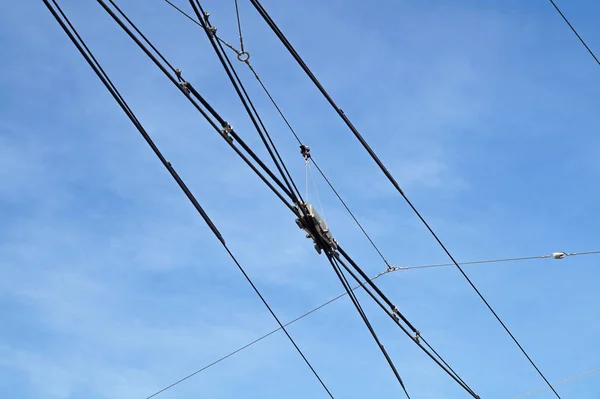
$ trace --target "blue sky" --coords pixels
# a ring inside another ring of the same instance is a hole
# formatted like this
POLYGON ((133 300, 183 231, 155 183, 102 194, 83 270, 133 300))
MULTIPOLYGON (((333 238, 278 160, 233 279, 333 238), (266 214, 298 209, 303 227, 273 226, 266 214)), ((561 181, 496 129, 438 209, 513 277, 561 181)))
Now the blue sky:
MULTIPOLYGON (((277 327, 219 244, 40 2, 11 2, 0 12, 0 180, 0 313, 0 397, 25 399, 142 398, 277 327)), ((263 3, 302 56, 380 156, 458 260, 596 250, 600 164, 598 68, 547 1, 469 1, 391 2, 267 0, 263 3)), ((94 2, 66 0, 60 2, 139 117, 219 227, 230 247, 283 321, 290 320, 342 292, 324 257, 316 254, 288 212, 94 2)), ((244 36, 253 64, 316 159, 394 265, 446 262, 440 249, 246 1, 240 1, 244 36)), ((583 257, 465 268, 551 382, 600 366, 597 258, 583 257)), ((382 288, 483 399, 509 399, 545 385, 456 270, 449 268, 394 273, 377 280, 382 288)), ((343 299, 288 328, 337 398, 397 398, 402 392, 348 299, 343 299)), ((326 396, 282 333, 278 333, 159 396, 163 398, 317 398, 326 396)), ((166 55, 261 155, 260 144, 202 32, 162 2, 133 0, 119 3, 166 55)), ((463 398, 468 397, 361 295, 413 398, 463 398)), ((370 275, 386 268, 321 180, 317 181, 332 233, 370 275)), ((295 142, 246 70, 241 74, 297 182, 304 183, 304 164, 295 142)), ((600 5, 588 0, 559 4, 592 48, 598 48, 600 5)), ((234 2, 203 1, 222 38, 236 42, 234 2)), ((599 396, 600 376, 595 375, 558 387, 563 398, 599 396)), ((540 399, 553 397, 547 392, 534 396, 540 399)))

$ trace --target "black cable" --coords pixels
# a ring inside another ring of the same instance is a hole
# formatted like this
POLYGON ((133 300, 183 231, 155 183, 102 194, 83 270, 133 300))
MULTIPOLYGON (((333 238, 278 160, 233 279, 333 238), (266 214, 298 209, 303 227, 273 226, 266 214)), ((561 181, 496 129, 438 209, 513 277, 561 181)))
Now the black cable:
POLYGON ((541 371, 505 324, 457 262, 443 243, 403 191, 395 179, 362 136, 341 109, 337 105, 307 66, 262 6, 258 0, 250 0, 250 1, 268 25, 284 45, 296 61, 345 123, 379 167, 416 215, 421 221, 470 285, 511 338, 537 372, 550 387, 558 399, 561 398, 551 385, 549 381, 541 371))
POLYGON ((195 198, 189 189, 172 166, 170 162, 166 160, 149 135, 142 126, 129 107, 113 83, 98 62, 83 40, 55 0, 51 0, 64 20, 62 20, 47 0, 43 0, 46 5, 54 17, 85 59, 135 126, 143 137, 152 150, 172 176, 186 196, 217 238, 224 244, 225 242, 221 234, 202 207, 195 198))
POLYGON ((560 9, 553 0, 549 0, 552 5, 562 18, 567 24, 571 30, 576 36, 586 49, 596 62, 600 65, 600 61, 596 56, 594 53, 579 34, 560 9))
MULTIPOLYGON (((389 312, 381 301, 390 302, 382 293, 379 298, 365 285, 375 279, 369 279, 365 283, 353 272, 336 253, 335 258, 340 265, 344 268, 359 285, 354 290, 361 287, 375 302, 395 323, 410 339, 414 342, 441 368, 475 399, 479 399, 479 397, 453 369, 438 352, 434 350, 431 346, 422 336, 419 331, 415 328, 411 324, 393 303, 392 308, 389 312), (421 340, 433 353, 432 355, 421 343, 421 340), (410 329, 414 335, 399 321, 402 320, 410 329)), ((346 257, 349 262, 358 273, 364 276, 364 272, 355 263, 351 258, 346 257)))
POLYGON ((289 334, 270 306, 226 244, 223 238, 201 206, 171 165, 164 157, 149 135, 146 131, 116 88, 108 79, 104 71, 87 47, 56 1, 52 0, 55 6, 81 42, 83 46, 78 42, 73 34, 67 27, 63 21, 49 3, 48 0, 43 0, 49 10, 65 32, 99 78, 146 141, 164 166, 171 174, 180 187, 211 229, 233 261, 279 325, 300 355, 332 399, 333 396, 306 357, 289 334))
POLYGON ((293 200, 293 196, 284 185, 228 124, 196 90, 189 82, 178 82, 159 61, 120 19, 106 4, 103 0, 97 0, 100 4, 127 34, 167 77, 186 97, 192 104, 218 133, 222 136, 228 144, 261 179, 279 198, 292 212, 297 213, 297 210, 284 199, 281 193, 277 191, 264 175, 262 175, 247 157, 234 145, 232 140, 227 139, 223 132, 201 107, 190 97, 190 93, 199 101, 224 129, 229 128, 228 133, 248 154, 288 197, 293 200))
POLYGON ((240 48, 241 52, 244 52, 244 48, 242 32, 241 25, 240 15, 239 11, 238 0, 235 0, 235 9, 237 22, 239 38, 240 42, 240 48))
POLYGON ((336 263, 336 258, 327 252, 327 257, 338 278, 344 287, 347 293, 362 319, 389 365, 402 388, 408 399, 410 399, 410 396, 407 391, 404 383, 387 351, 379 339, 363 309, 348 282, 348 281, 339 267, 336 263))
POLYGON ((296 204, 301 195, 288 170, 283 161, 254 105, 248 95, 228 56, 224 51, 220 42, 216 41, 208 18, 205 18, 206 14, 200 3, 190 0, 190 3, 200 23, 237 94, 268 152, 272 160, 282 177, 290 192, 299 197, 293 199, 296 204))

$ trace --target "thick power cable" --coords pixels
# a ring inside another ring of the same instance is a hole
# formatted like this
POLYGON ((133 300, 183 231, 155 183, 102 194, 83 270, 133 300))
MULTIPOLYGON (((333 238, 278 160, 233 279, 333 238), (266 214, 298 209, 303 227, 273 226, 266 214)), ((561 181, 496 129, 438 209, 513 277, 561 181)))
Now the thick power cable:
POLYGON ((347 293, 362 319, 389 365, 402 388, 408 399, 410 399, 410 395, 408 393, 404 383, 395 365, 384 346, 383 346, 358 300, 347 279, 337 263, 337 259, 331 254, 327 253, 327 257, 338 278, 344 287, 347 293))
POLYGON ((142 136, 163 165, 168 171, 189 200, 211 230, 224 245, 225 242, 221 234, 202 207, 195 198, 187 186, 180 177, 169 161, 166 160, 146 131, 144 129, 104 70, 56 1, 52 0, 56 10, 49 4, 48 0, 43 0, 45 4, 62 28, 97 75, 132 122, 140 132, 142 136), (56 13, 57 9, 61 16, 56 13))
MULTIPOLYGON (((226 73, 251 121, 258 133, 272 160, 282 177, 290 192, 294 193, 298 198, 293 199, 295 203, 299 202, 298 199, 301 195, 295 183, 264 124, 232 64, 224 50, 221 43, 214 38, 215 34, 216 28, 211 25, 204 10, 198 1, 190 0, 190 3, 199 21, 226 73)), ((237 58, 241 57, 245 54, 242 49, 237 58)))
MULTIPOLYGON (((263 340, 281 330, 280 327, 269 332, 249 343, 197 370, 169 386, 169 388, 180 383, 213 366, 247 348, 263 340)), ((467 262, 461 262, 462 265, 468 265, 490 263, 514 261, 518 261, 553 258, 553 255, 541 255, 539 256, 504 258, 492 260, 473 261, 467 262)), ((285 327, 295 323, 327 306, 332 303, 346 296, 346 291, 311 310, 284 324, 285 327)), ((431 265, 423 265, 403 267, 393 267, 393 271, 400 271, 445 266, 454 266, 454 264, 433 264, 431 265)), ((566 253, 566 256, 589 255, 596 254, 600 254, 600 251, 587 251, 589 252, 566 253)), ((391 272, 387 270, 371 278, 371 280, 375 280, 391 272)), ((360 284, 351 289, 354 291, 360 288, 365 284, 361 282, 360 284)), ((439 356, 427 343, 426 345, 438 356, 439 356)), ((420 341, 426 342, 422 336, 420 341)), ((563 258, 554 258, 558 260, 563 258)), ((549 389, 547 387, 543 389, 549 389)))
POLYGON ((559 399, 560 395, 556 391, 542 372, 499 316, 461 267, 431 227, 405 194, 395 179, 362 136, 341 109, 337 105, 307 66, 262 6, 258 0, 250 0, 256 9, 293 57, 346 124, 374 161, 421 221, 469 284, 510 337, 537 372, 559 399))
MULTIPOLYGON (((338 254, 335 254, 335 259, 359 285, 351 290, 353 291, 361 287, 375 302, 395 323, 406 335, 410 338, 441 368, 464 389, 475 398, 479 399, 479 397, 464 381, 442 357, 430 345, 423 337, 419 331, 413 327, 411 323, 404 317, 397 307, 392 304, 389 312, 386 306, 382 301, 390 302, 383 295, 378 297, 366 286, 371 284, 363 281, 360 277, 356 275, 352 269, 342 260, 338 254), (422 345, 422 341, 428 347, 426 348, 422 345), (430 353, 427 348, 432 351, 430 353), (400 321, 404 322, 403 325, 400 321)), ((359 274, 364 275, 362 271, 351 259, 350 262, 355 270, 359 271, 359 274)))
POLYGON ((552 5, 572 31, 583 45, 596 62, 596 63, 600 65, 600 61, 596 56, 594 53, 579 34, 557 5, 553 0, 549 0, 552 5))
POLYGON ((166 160, 147 132, 133 113, 130 108, 116 88, 108 79, 107 76, 72 25, 55 0, 52 0, 53 4, 75 34, 71 32, 65 23, 50 4, 48 0, 43 0, 49 10, 65 32, 99 78, 146 141, 164 166, 171 174, 180 187, 211 229, 235 264, 268 310, 279 325, 302 358, 331 398, 333 398, 333 396, 311 364, 285 328, 270 306, 226 244, 222 236, 186 185, 175 171, 170 162, 166 160), (77 39, 81 41, 82 45, 77 39))

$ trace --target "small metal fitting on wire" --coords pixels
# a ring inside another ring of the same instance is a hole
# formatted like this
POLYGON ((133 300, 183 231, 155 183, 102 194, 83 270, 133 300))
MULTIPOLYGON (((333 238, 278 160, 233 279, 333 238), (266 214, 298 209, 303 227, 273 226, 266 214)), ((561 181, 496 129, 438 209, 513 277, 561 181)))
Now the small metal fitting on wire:
POLYGON ((182 82, 183 81, 182 77, 182 73, 181 69, 177 68, 176 70, 175 68, 175 74, 179 82, 182 82))
POLYGON ((240 62, 248 62, 250 55, 247 51, 246 51, 241 50, 237 52, 237 57, 240 62))
POLYGON ((190 90, 188 86, 188 82, 187 82, 183 80, 179 82, 179 84, 180 88, 185 91, 186 94, 190 94, 190 90))
POLYGON ((564 252, 556 252, 552 253, 552 258, 555 259, 562 259, 566 257, 568 255, 564 252))
POLYGON ((391 313, 392 317, 397 321, 399 321, 399 310, 395 305, 391 313))
POLYGON ((421 335, 420 337, 420 332, 421 331, 417 330, 414 337, 412 338, 416 341, 414 342, 420 343, 419 339, 420 339, 421 335))
POLYGON ((231 143, 233 142, 233 138, 230 134, 234 131, 233 130, 229 123, 225 123, 224 127, 220 131, 221 135, 229 142, 231 143))
POLYGON ((300 145, 300 151, 306 162, 307 161, 311 158, 310 151, 310 147, 305 145, 300 145))

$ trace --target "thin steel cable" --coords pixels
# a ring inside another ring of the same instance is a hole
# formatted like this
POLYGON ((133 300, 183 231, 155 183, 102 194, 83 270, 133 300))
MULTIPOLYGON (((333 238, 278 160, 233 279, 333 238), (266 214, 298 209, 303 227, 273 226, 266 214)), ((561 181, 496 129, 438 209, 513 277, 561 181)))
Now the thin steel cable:
MULTIPOLYGON (((584 377, 597 372, 600 371, 600 368, 597 368, 574 376, 558 382, 551 385, 555 386, 567 383, 568 382, 584 377)), ((539 393, 549 389, 548 387, 544 387, 533 391, 531 391, 525 394, 514 398, 515 399, 520 399, 539 393)))
POLYGON ((198 26, 202 27, 201 24, 188 14, 180 8, 174 4, 169 0, 163 0, 176 10, 198 26))
MULTIPOLYGON (((224 360, 253 345, 281 330, 281 328, 277 328, 273 330, 245 345, 188 375, 167 388, 174 386, 219 363, 224 360)), ((466 262, 460 262, 464 265, 469 265, 481 263, 487 263, 530 260, 537 259, 544 259, 551 258, 551 255, 542 255, 540 256, 520 257, 466 262)), ((284 327, 291 325, 312 314, 338 300, 346 296, 346 291, 311 310, 284 324, 284 327)), ((426 265, 412 266, 404 268, 399 268, 395 270, 401 270, 420 269, 430 267, 446 266, 446 264, 436 264, 434 265, 426 265)), ((587 255, 600 254, 600 251, 590 251, 586 252, 568 253, 567 256, 587 255)), ((371 280, 377 279, 384 275, 389 273, 389 271, 385 271, 371 278, 371 280)), ((426 341, 422 337, 422 341, 439 357, 440 357, 426 341)), ((353 292, 361 287, 361 284, 352 288, 353 292)), ((153 396, 151 396, 145 399, 149 399, 153 396)), ((453 265, 454 264, 448 264, 448 266, 453 265)))
POLYGON ((600 61, 593 52, 570 22, 562 12, 555 2, 553 0, 549 0, 552 5, 569 27, 586 49, 596 62, 596 63, 600 65, 600 61))
MULTIPOLYGON (((554 257, 550 254, 551 255, 547 255, 524 257, 507 258, 484 260, 465 262, 460 262, 461 265, 486 264, 489 263, 495 263, 517 261, 540 259, 546 259, 554 257)), ((381 273, 385 274, 390 272, 406 270, 417 269, 434 268, 441 267, 454 266, 454 263, 442 263, 438 264, 423 265, 411 266, 392 266, 392 268, 381 273)), ((578 255, 583 255, 600 254, 600 251, 589 251, 591 252, 569 253, 564 253, 565 257, 577 256, 578 255)))
POLYGON ((239 11, 238 0, 234 0, 235 4, 235 8, 237 23, 240 45, 241 52, 244 52, 243 36, 242 35, 241 23, 239 11))
POLYGON ((305 73, 346 124, 353 134, 398 192, 427 229, 438 244, 450 259, 468 283, 488 309, 500 324, 539 375, 546 383, 554 393, 558 399, 560 399, 560 395, 556 391, 542 372, 507 326, 456 260, 439 237, 403 191, 398 183, 364 138, 337 104, 321 84, 284 35, 263 7, 258 0, 249 0, 264 20, 305 73))
POLYGON ((315 178, 311 167, 309 162, 309 172, 313 182, 313 185, 318 202, 318 203, 320 207, 322 217, 327 225, 327 221, 323 205, 322 204, 319 193, 315 178))
POLYGON ((71 40, 108 90, 155 153, 161 162, 171 174, 185 194, 207 223, 224 248, 265 306, 279 325, 300 355, 332 399, 334 398, 331 393, 313 367, 283 325, 244 269, 228 247, 220 233, 216 229, 197 201, 195 197, 190 191, 171 165, 164 157, 158 148, 154 143, 146 131, 116 88, 109 80, 107 76, 95 58, 55 0, 51 0, 61 15, 73 32, 71 32, 47 0, 43 0, 49 10, 71 40))

